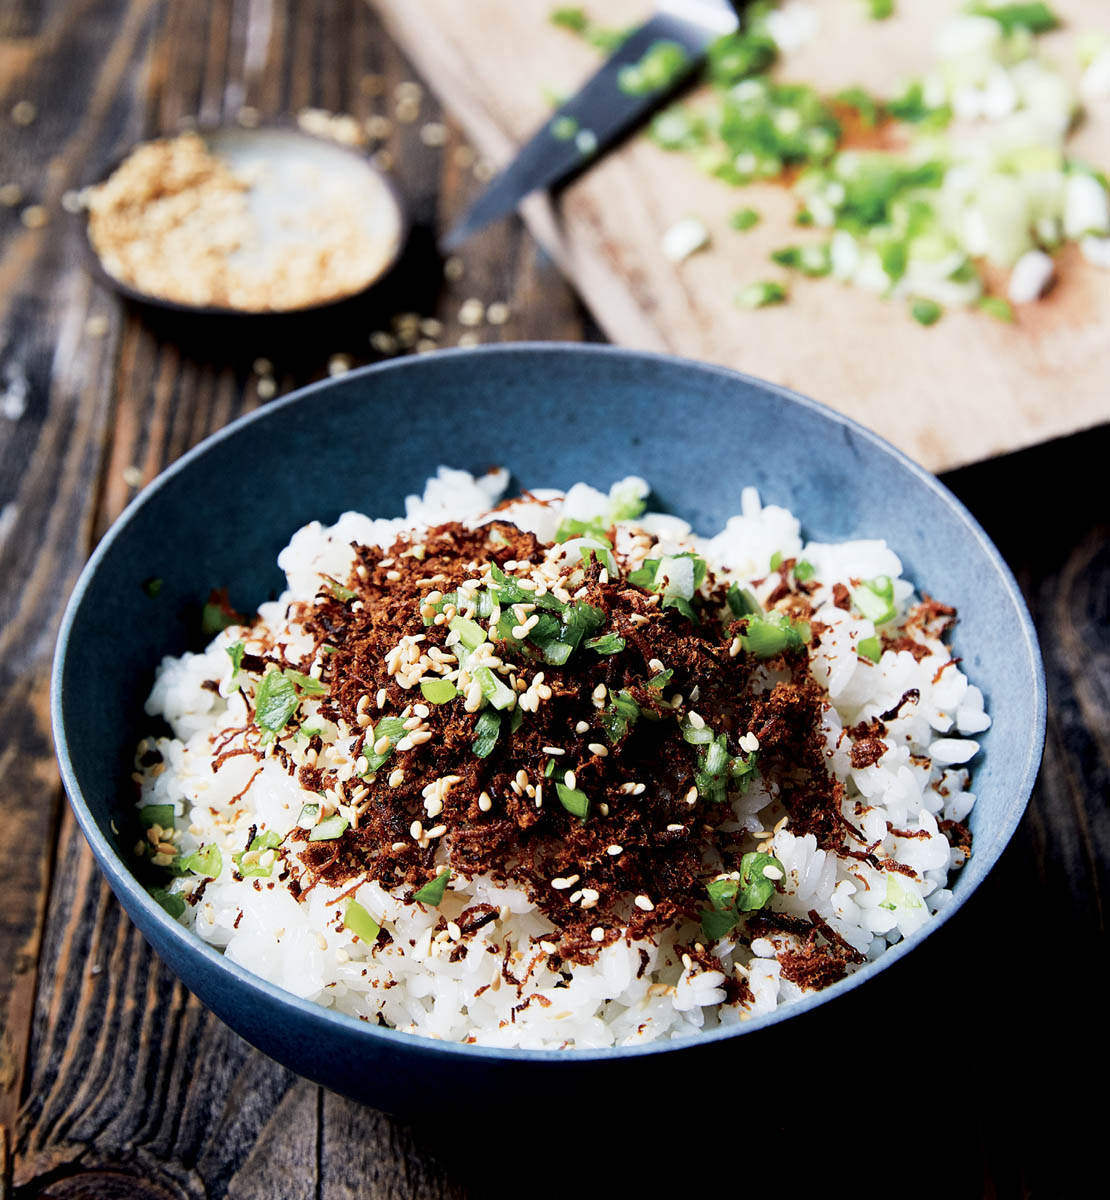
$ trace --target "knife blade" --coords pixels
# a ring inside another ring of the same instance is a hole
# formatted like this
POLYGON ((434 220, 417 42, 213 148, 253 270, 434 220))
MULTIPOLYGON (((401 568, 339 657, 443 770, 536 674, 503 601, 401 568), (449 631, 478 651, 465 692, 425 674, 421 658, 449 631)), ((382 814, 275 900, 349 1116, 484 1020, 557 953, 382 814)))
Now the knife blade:
POLYGON ((672 96, 700 69, 710 44, 720 36, 735 31, 740 22, 735 7, 726 0, 669 0, 643 25, 634 30, 605 63, 574 96, 559 107, 439 243, 444 251, 452 250, 484 226, 514 211, 523 199, 536 190, 555 187, 581 172, 672 96), (662 40, 679 44, 688 57, 663 88, 634 95, 622 90, 618 81, 623 68, 639 63, 650 49, 662 40))

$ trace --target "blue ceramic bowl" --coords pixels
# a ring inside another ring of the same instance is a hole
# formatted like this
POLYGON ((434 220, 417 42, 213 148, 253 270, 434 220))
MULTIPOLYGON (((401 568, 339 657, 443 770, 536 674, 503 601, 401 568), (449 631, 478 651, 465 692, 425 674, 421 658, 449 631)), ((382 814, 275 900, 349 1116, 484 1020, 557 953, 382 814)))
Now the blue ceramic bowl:
POLYGON ((490 1107, 542 1096, 554 1105, 583 1094, 637 1095, 640 1088, 692 1086, 731 1055, 807 1029, 831 1009, 842 1019, 864 1005, 855 990, 883 975, 927 938, 924 930, 835 986, 734 1031, 607 1051, 507 1051, 436 1042, 372 1026, 297 999, 232 964, 167 916, 132 875, 111 821, 133 803, 129 777, 134 748, 145 729, 143 706, 160 656, 195 646, 198 610, 212 585, 228 586, 232 602, 245 610, 277 593, 284 583, 274 561, 293 531, 311 519, 332 521, 345 509, 392 516, 441 461, 475 471, 505 463, 522 485, 559 487, 581 479, 602 487, 631 472, 652 482, 657 503, 709 534, 739 509, 741 486, 755 484, 765 500, 793 509, 809 536, 827 541, 881 535, 899 552, 910 580, 960 609, 955 645, 995 720, 975 765, 974 854, 954 883, 954 902, 927 928, 930 937, 949 921, 997 861, 1024 811, 1040 760, 1045 718, 1044 672, 1030 619, 1007 566, 972 517, 938 481, 867 430, 807 399, 729 370, 611 348, 545 344, 446 352, 385 363, 307 388, 231 424, 176 462, 138 497, 102 541, 78 582, 61 629, 53 675, 53 725, 64 783, 78 820, 117 897, 157 952, 203 1002, 252 1044, 304 1075, 378 1107, 408 1115, 442 1110, 442 1097, 464 1094, 490 1107), (142 585, 153 576, 163 581, 155 598, 142 585))

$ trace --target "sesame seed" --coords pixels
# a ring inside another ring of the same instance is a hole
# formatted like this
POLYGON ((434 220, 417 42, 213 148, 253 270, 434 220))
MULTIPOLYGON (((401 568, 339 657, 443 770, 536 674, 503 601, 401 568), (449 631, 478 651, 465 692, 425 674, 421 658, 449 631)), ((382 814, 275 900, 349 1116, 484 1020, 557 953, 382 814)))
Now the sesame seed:
POLYGON ((589 723, 581 719, 575 726, 575 732, 580 734, 588 732, 590 728, 589 723))
POLYGON ((570 903, 575 904, 581 900, 582 896, 582 890, 577 890, 570 895, 569 899, 570 903))
POLYGON ((649 669, 656 673, 662 672, 665 668, 663 662, 657 658, 653 658, 649 660, 648 665, 649 669))
POLYGON ((415 716, 423 720, 430 715, 430 709, 424 704, 420 703, 415 705, 413 711, 415 716))
POLYGON ((696 786, 692 786, 686 794, 685 800, 688 805, 692 805, 695 804, 698 798, 698 790, 696 786))
POLYGON ((483 791, 479 797, 478 804, 480 811, 485 812, 489 812, 492 807, 492 801, 488 793, 483 791))
POLYGON ((600 757, 607 757, 609 753, 608 748, 599 743, 589 743, 587 749, 594 755, 600 757))
POLYGON ((783 877, 783 872, 778 868, 772 865, 768 865, 763 868, 763 872, 764 877, 773 881, 780 881, 783 877))
POLYGON ((34 121, 37 114, 37 107, 30 100, 20 100, 11 109, 11 118, 14 123, 21 126, 28 126, 34 121))
POLYGON ((374 743, 373 750, 376 755, 384 755, 389 751, 391 743, 388 736, 383 736, 374 743))
POLYGON ((598 806, 598 810, 601 816, 608 816, 610 811, 608 803, 604 802, 600 802, 598 806))
POLYGON ((607 853, 611 856, 615 857, 620 855, 623 851, 623 847, 618 844, 612 844, 607 849, 607 853))
POLYGON ((458 320, 461 325, 469 327, 475 327, 481 324, 485 316, 485 306, 479 298, 469 298, 461 306, 458 315, 458 320))
POLYGON ((394 842, 391 847, 392 852, 396 853, 405 850, 408 844, 404 842, 394 842))
POLYGON ((379 710, 383 708, 386 702, 387 694, 387 689, 383 687, 378 690, 376 697, 376 705, 379 710))
POLYGON ((447 828, 444 824, 440 824, 427 831, 425 836, 431 839, 439 838, 445 834, 447 828))
POLYGON ((551 880, 551 886, 557 890, 563 890, 567 889, 572 885, 568 879, 561 877, 556 877, 551 880))
POLYGON ((688 715, 688 721, 692 728, 699 730, 705 728, 705 721, 697 712, 691 711, 688 715))
POLYGON ((644 911, 649 912, 654 910, 654 905, 647 895, 639 894, 634 899, 634 905, 644 911))
POLYGON ((446 126, 439 122, 428 122, 421 127, 420 138, 423 143, 430 147, 439 147, 445 144, 447 137, 447 131, 446 126))
POLYGON ((729 653, 730 657, 737 657, 742 647, 741 641, 739 637, 736 637, 732 642, 729 649, 729 653))
POLYGON ((425 729, 423 730, 416 730, 411 733, 406 740, 410 741, 413 746, 417 746, 428 742, 432 737, 431 731, 425 729))
POLYGON ((675 823, 671 823, 673 824, 668 824, 666 828, 668 832, 678 832, 684 830, 685 826, 675 823))
POLYGON ((557 949, 556 945, 548 941, 544 940, 539 943, 540 947, 545 953, 550 955, 556 953, 557 949))
POLYGON ((415 820, 410 827, 410 836, 415 840, 419 840, 423 834, 423 828, 422 824, 419 820, 415 820))
POLYGON ((571 789, 575 789, 577 782, 575 772, 572 770, 567 770, 564 775, 564 782, 565 786, 571 789))
POLYGON ((397 767, 390 775, 388 780, 388 784, 391 788, 395 788, 401 785, 405 777, 404 768, 397 767))
POLYGON ((486 312, 486 318, 489 324, 497 326, 505 324, 508 320, 510 316, 510 311, 508 305, 503 302, 498 301, 490 304, 486 312))
POLYGON ((542 752, 549 755, 558 756, 565 754, 565 750, 562 748, 551 746, 543 746, 542 752))
POLYGON ((21 211, 20 218, 25 227, 31 229, 41 228, 49 222, 49 213, 44 205, 31 205, 21 211))
POLYGON ((604 701, 607 694, 606 687, 604 684, 600 684, 593 690, 592 697, 594 701, 604 701))
POLYGON ((602 927, 594 927, 591 931, 591 939, 596 942, 600 942, 604 940, 605 932, 602 927))

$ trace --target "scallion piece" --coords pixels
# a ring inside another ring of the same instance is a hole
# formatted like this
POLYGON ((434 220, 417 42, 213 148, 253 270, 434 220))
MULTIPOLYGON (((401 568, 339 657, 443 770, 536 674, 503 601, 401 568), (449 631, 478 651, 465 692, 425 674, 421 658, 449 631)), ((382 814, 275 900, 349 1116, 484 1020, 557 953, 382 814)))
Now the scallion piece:
POLYGON ((475 735, 472 745, 473 754, 481 758, 487 757, 493 749, 498 739, 500 728, 500 717, 497 711, 491 707, 483 710, 479 713, 474 727, 475 735))
POLYGON ((670 680, 673 676, 673 669, 667 669, 654 675, 648 681, 646 685, 660 691, 664 690, 670 680))
POLYGON ((181 859, 178 864, 180 869, 215 878, 221 873, 223 866, 222 854, 218 845, 214 844, 203 845, 191 854, 181 859))
POLYGON ((242 660, 245 652, 245 647, 243 641, 238 641, 229 647, 225 647, 225 651, 231 660, 233 668, 231 677, 228 686, 234 688, 241 669, 242 660))
POLYGON ((342 836, 348 826, 347 819, 336 813, 318 822, 311 830, 308 841, 334 840, 342 836))
POLYGON ((255 699, 256 721, 259 727, 271 734, 276 734, 282 730, 298 707, 300 700, 293 683, 279 670, 273 669, 264 675, 258 686, 255 699))
POLYGON ((448 628, 458 634, 460 642, 469 650, 473 650, 486 641, 486 630, 475 622, 460 615, 455 615, 448 623, 448 628))
POLYGON ((884 594, 874 586, 879 581, 872 581, 872 583, 864 583, 854 589, 851 595, 851 601, 862 615, 878 625, 888 622, 896 617, 896 610, 891 597, 884 594))
POLYGON ((735 230, 742 232, 747 231, 759 224, 761 217, 758 211, 748 206, 735 211, 730 215, 729 224, 735 230))
POLYGON ((457 694, 457 689, 451 681, 443 679, 425 679, 420 682, 421 693, 429 703, 440 705, 451 701, 457 694))
POLYGON ((739 888, 736 898, 738 910, 745 912, 756 911, 764 906, 775 892, 775 883, 764 874, 765 868, 770 867, 776 869, 780 876, 785 875, 785 870, 779 860, 773 856, 760 852, 751 852, 743 855, 741 862, 739 888))
POLYGON ((781 284, 774 281, 759 281, 751 284, 741 290, 736 297, 736 305, 746 309, 753 310, 785 302, 787 298, 787 291, 781 284))
POLYGON ((750 590, 740 588, 734 583, 729 586, 727 594, 727 603, 734 616, 738 618, 744 616, 761 614, 763 610, 758 600, 750 590))
POLYGON ((589 799, 584 793, 574 788, 570 788, 561 782, 556 782, 556 788, 559 800, 565 810, 583 821, 587 819, 589 808, 589 799))
POLYGON ((625 639, 613 633, 609 633, 596 638, 588 639, 585 643, 586 648, 595 650, 599 655, 611 655, 623 651, 627 645, 625 639))
POLYGON ((550 129, 553 137, 560 141, 568 141, 574 138, 579 129, 579 123, 574 117, 567 115, 559 115, 551 121, 550 129))
POLYGON ((553 774, 556 767, 556 759, 552 757, 548 759, 543 772, 545 778, 550 778, 553 774))
POLYGON ((783 558, 781 551, 775 551, 771 556, 769 569, 773 572, 778 570, 782 564, 783 558))
POLYGON ((152 898, 172 917, 176 919, 180 918, 185 910, 185 901, 180 894, 170 892, 162 888, 153 887, 146 889, 152 898))
POLYGON ((317 824, 320 810, 320 805, 316 802, 303 805, 297 820, 297 826, 303 829, 310 830, 317 824))
POLYGON ((861 640, 857 646, 857 653, 861 656, 868 659, 874 663, 879 663, 882 653, 882 648, 880 639, 876 636, 872 636, 861 640))
POLYGON ((175 813, 174 804, 156 804, 145 806, 139 810, 140 821, 144 828, 149 829, 156 824, 165 829, 173 829, 175 813))
POLYGON ((438 906, 443 900, 448 882, 451 875, 451 871, 448 867, 414 893, 413 899, 432 907, 438 906))
POLYGON ((344 911, 342 921, 343 927, 352 933, 360 940, 370 945, 376 941, 380 933, 380 925, 358 901, 352 898, 348 902, 344 911))
POLYGON ((496 710, 504 710, 514 705, 516 701, 516 693, 502 682, 488 666, 477 666, 471 670, 471 678, 478 683, 482 694, 496 710))
POLYGON ((1007 300, 998 296, 987 295, 980 298, 978 302, 978 308, 983 312, 999 320, 1009 323, 1013 323, 1015 319, 1013 308, 1007 300))
POLYGON ((914 319, 923 326, 930 326, 936 323, 944 313, 940 305, 931 299, 919 298, 912 302, 911 313, 914 319))
POLYGON ((325 694, 328 688, 318 680, 288 667, 283 674, 307 695, 314 696, 325 694))
POLYGON ((574 518, 564 518, 558 527, 555 536, 555 543, 562 544, 572 539, 583 537, 600 540, 612 545, 608 533, 608 527, 600 517, 595 517, 588 520, 582 520, 574 518))
POLYGON ((794 571, 795 578, 799 583, 804 583, 810 580, 815 575, 815 567, 809 562, 805 560, 800 560, 795 564, 794 571))

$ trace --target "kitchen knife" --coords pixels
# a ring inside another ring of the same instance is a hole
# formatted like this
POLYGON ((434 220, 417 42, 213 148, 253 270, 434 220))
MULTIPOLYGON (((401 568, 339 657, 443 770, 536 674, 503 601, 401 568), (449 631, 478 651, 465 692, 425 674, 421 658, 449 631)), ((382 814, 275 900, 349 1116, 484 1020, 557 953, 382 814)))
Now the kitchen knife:
POLYGON ((726 0, 663 0, 652 19, 634 30, 574 97, 562 104, 440 242, 444 250, 454 249, 480 228, 514 211, 524 198, 540 188, 552 188, 582 171, 667 100, 702 67, 710 43, 738 28, 737 7, 726 0), (642 93, 622 90, 620 83, 622 69, 634 67, 660 42, 676 43, 687 55, 661 87, 642 93))

